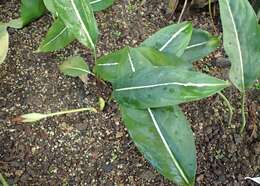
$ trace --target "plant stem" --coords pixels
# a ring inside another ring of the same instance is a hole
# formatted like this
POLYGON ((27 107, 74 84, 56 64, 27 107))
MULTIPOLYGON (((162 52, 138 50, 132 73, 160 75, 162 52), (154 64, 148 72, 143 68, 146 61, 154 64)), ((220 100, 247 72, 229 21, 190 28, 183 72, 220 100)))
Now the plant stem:
POLYGON ((246 115, 245 110, 245 102, 246 96, 245 92, 242 92, 242 100, 241 105, 242 119, 242 125, 240 130, 240 134, 242 134, 246 125, 246 118, 245 113, 246 115))
POLYGON ((212 12, 212 5, 211 7, 212 4, 212 0, 210 0, 208 1, 209 5, 209 12, 211 20, 212 25, 215 33, 217 33, 217 31, 216 26, 215 26, 213 17, 212 12))
POLYGON ((0 174, 0 183, 4 186, 10 186, 8 184, 1 173, 0 174))
POLYGON ((51 117, 65 114, 74 113, 78 112, 87 111, 97 112, 95 108, 90 108, 92 107, 88 108, 83 108, 70 110, 58 112, 47 114, 46 113, 46 118, 49 117, 51 117))
POLYGON ((182 19, 182 17, 186 8, 187 4, 187 1, 189 0, 185 0, 181 13, 178 20, 178 23, 180 23, 182 19))
POLYGON ((229 121, 228 125, 230 126, 232 121, 233 113, 233 109, 229 101, 225 96, 225 95, 220 92, 217 93, 223 98, 223 99, 227 105, 229 110, 229 121))

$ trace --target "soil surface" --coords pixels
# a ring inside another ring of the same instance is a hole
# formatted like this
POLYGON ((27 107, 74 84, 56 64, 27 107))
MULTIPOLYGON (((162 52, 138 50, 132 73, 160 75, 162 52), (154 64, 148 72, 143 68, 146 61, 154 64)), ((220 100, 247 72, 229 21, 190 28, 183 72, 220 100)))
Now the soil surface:
MULTIPOLYGON (((34 52, 50 26, 53 18, 47 14, 21 30, 9 29, 10 37, 10 47, 5 64, 0 66, 0 171, 11 185, 124 185, 173 185, 170 181, 166 180, 154 170, 138 151, 130 138, 121 120, 118 108, 115 102, 111 101, 106 105, 104 111, 96 114, 87 112, 74 114, 48 119, 32 125, 28 124, 18 125, 10 120, 16 116, 30 112, 48 112, 97 105, 98 97, 102 96, 108 103, 110 99, 111 89, 90 76, 86 84, 77 78, 66 77, 58 71, 58 64, 67 57, 74 54, 79 54, 84 57, 92 68, 93 62, 90 52, 77 42, 74 42, 65 49, 54 53, 40 54, 34 52)), ((249 90, 247 98, 248 124, 243 136, 239 135, 239 129, 241 121, 240 106, 240 97, 238 91, 233 88, 228 88, 224 93, 231 101, 233 106, 236 110, 231 126, 228 126, 228 110, 222 99, 217 95, 201 101, 183 105, 182 107, 192 126, 196 140, 198 169, 197 170, 196 185, 254 185, 249 181, 244 181, 245 176, 260 176, 260 114, 260 91, 255 89, 249 90)), ((98 45, 98 52, 99 56, 127 45, 135 46, 157 30, 175 21, 177 16, 172 17, 166 14, 166 0, 150 0, 141 5, 141 1, 131 0, 119 0, 111 8, 96 14, 101 35, 98 45)), ((223 79, 227 79, 230 63, 221 48, 210 56, 196 63, 197 69, 223 79)), ((183 19, 192 21, 195 27, 205 29, 213 33, 212 27, 207 9, 190 10, 183 19)), ((4 1, 0 0, 0 21, 6 22, 19 16, 19 0, 4 1)), ((218 29, 220 23, 216 14, 215 23, 218 29)))

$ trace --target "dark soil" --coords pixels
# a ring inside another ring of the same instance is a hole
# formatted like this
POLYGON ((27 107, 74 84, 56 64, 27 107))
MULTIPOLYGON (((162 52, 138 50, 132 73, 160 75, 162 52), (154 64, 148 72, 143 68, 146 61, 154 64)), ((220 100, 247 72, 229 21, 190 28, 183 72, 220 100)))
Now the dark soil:
MULTIPOLYGON (((17 125, 9 120, 14 117, 21 114, 31 112, 45 112, 76 108, 87 106, 96 106, 98 97, 102 96, 107 102, 110 98, 111 89, 90 77, 86 84, 76 78, 66 77, 59 72, 57 66, 65 58, 74 54, 79 54, 84 57, 89 64, 93 67, 93 61, 89 51, 76 42, 65 49, 55 53, 42 54, 34 53, 52 21, 51 15, 45 15, 39 20, 20 30, 9 29, 10 37, 10 49, 5 64, 0 66, 0 171, 11 185, 110 185, 173 185, 152 168, 137 150, 127 133, 121 120, 117 105, 113 102, 108 103, 104 111, 96 114, 86 112, 53 118, 33 124, 17 125)), ((231 101, 236 110, 231 126, 228 126, 228 111, 223 101, 218 95, 190 104, 183 105, 183 109, 191 123, 196 139, 198 167, 196 181, 196 185, 250 185, 249 181, 243 179, 247 176, 259 176, 260 170, 260 133, 258 129, 252 136, 254 125, 260 129, 260 92, 256 90, 249 91, 247 96, 248 124, 244 134, 240 136, 238 131, 241 121, 239 93, 233 88, 229 88, 224 93, 231 101)), ((107 10, 97 14, 97 18, 101 34, 98 50, 99 56, 127 45, 135 46, 152 33, 171 23, 175 18, 171 19, 165 14, 166 4, 164 0, 150 0, 141 6, 139 1, 119 0, 115 5, 107 10)), ((224 79, 228 77, 227 73, 229 66, 222 49, 220 49, 209 57, 197 63, 197 68, 202 71, 224 79)), ((185 20, 192 20, 195 26, 213 32, 207 9, 200 9, 186 14, 185 20)), ((5 22, 18 16, 19 0, 4 1, 0 0, 0 20, 5 22)), ((215 24, 219 24, 217 16, 215 24)))

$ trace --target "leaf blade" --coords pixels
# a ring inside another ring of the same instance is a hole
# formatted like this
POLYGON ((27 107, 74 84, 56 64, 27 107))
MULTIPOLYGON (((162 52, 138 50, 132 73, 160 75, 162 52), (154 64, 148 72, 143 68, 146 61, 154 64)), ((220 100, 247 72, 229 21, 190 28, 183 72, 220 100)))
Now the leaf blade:
POLYGON ((93 11, 100 11, 105 9, 111 6, 114 2, 114 0, 89 0, 89 2, 92 7, 93 11))
POLYGON ((0 23, 0 64, 4 63, 4 61, 7 55, 9 46, 9 35, 7 31, 7 29, 5 25, 1 25, 0 23))

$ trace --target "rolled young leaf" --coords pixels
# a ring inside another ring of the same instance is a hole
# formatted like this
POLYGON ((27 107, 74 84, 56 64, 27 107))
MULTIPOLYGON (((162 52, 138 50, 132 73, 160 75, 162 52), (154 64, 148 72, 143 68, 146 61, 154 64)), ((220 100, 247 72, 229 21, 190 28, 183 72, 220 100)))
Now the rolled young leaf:
POLYGON ((88 1, 84 0, 54 0, 55 9, 57 12, 59 16, 68 28, 69 32, 73 33, 76 38, 83 44, 87 47, 91 48, 91 49, 95 50, 95 46, 97 41, 98 35, 98 30, 95 18, 93 12, 92 8, 90 6, 88 1))
POLYGON ((90 4, 92 7, 93 11, 100 11, 105 9, 109 7, 113 4, 114 0, 88 0, 90 4))
POLYGON ((9 35, 7 31, 6 25, 0 23, 0 63, 1 65, 4 61, 7 55, 9 46, 9 35))
POLYGON ((87 64, 82 57, 78 56, 72 56, 62 63, 59 67, 60 71, 66 75, 74 77, 78 77, 83 75, 92 74, 89 69, 89 68, 87 64))
POLYGON ((189 186, 194 185, 196 166, 195 144, 192 131, 187 121, 178 106, 155 109, 141 110, 135 109, 130 107, 126 107, 121 105, 120 108, 124 122, 133 140, 143 155, 162 175, 180 185, 185 185, 189 186))
POLYGON ((109 54, 97 60, 97 63, 94 70, 97 75, 103 79, 112 83, 128 74, 145 68, 149 66, 172 66, 180 68, 187 68, 191 66, 183 61, 183 60, 172 54, 171 56, 167 55, 152 48, 143 47, 135 48, 131 48, 127 47, 111 54, 109 54))
POLYGON ((164 52, 168 54, 173 54, 179 57, 183 54, 190 41, 192 33, 192 24, 188 22, 182 22, 184 23, 170 25, 160 30, 151 36, 142 43, 141 46, 154 48, 162 52, 164 52))
POLYGON ((220 39, 218 38, 219 37, 213 36, 209 33, 203 30, 197 29, 193 29, 191 40, 188 46, 185 50, 183 55, 180 57, 185 61, 194 62, 206 56, 210 53, 214 51, 220 44, 220 39))
POLYGON ((54 21, 52 26, 50 28, 46 36, 41 43, 37 51, 40 52, 48 52, 57 50, 65 47, 76 38, 74 36, 71 32, 70 33, 68 27, 65 26, 62 20, 58 18, 54 21))
POLYGON ((247 89, 252 87, 254 83, 260 75, 260 30, 259 26, 257 22, 257 18, 253 9, 247 0, 219 0, 221 17, 223 27, 224 43, 224 48, 230 59, 231 63, 230 78, 234 85, 242 92, 243 92, 247 89))
POLYGON ((168 66, 163 67, 151 67, 138 71, 133 74, 128 75, 116 82, 115 89, 113 93, 114 96, 119 103, 127 106, 131 105, 141 109, 150 108, 155 108, 168 106, 198 100, 212 95, 216 93, 229 86, 229 83, 225 81, 217 79, 199 72, 178 69, 168 66))

